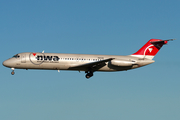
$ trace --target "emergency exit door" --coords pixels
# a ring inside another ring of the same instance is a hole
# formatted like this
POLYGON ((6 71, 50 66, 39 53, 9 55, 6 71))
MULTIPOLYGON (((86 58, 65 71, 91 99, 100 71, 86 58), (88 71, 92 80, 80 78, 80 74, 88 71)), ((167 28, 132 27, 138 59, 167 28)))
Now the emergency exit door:
POLYGON ((26 54, 22 54, 21 57, 21 63, 26 63, 26 54))

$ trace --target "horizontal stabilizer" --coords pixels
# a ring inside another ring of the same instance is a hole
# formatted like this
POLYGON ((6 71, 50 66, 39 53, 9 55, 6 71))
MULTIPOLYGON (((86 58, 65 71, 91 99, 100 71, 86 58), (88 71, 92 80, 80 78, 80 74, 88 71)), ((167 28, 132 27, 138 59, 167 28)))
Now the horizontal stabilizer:
POLYGON ((169 39, 167 40, 155 41, 151 41, 150 43, 154 44, 158 43, 156 44, 160 43, 159 44, 161 43, 162 44, 167 44, 167 41, 172 41, 177 39, 169 39))

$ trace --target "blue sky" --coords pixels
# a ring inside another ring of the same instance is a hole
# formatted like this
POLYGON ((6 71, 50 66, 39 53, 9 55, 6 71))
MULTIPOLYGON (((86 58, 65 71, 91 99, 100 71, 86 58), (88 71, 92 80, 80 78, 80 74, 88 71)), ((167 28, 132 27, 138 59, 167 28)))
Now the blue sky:
POLYGON ((1 63, 15 54, 23 52, 39 52, 43 51, 53 53, 69 53, 92 54, 127 55, 134 53, 151 38, 167 39, 176 38, 178 39, 163 47, 154 59, 156 62, 150 65, 141 68, 123 72, 115 72, 109 73, 97 72, 90 80, 86 80, 84 72, 62 71, 61 72, 45 70, 15 70, 16 74, 13 76, 10 74, 11 70, 1 65, 0 70, 0 119, 5 120, 30 120, 34 119, 43 120, 55 120, 59 119, 68 120, 117 120, 121 119, 126 120, 130 120, 134 119, 141 120, 157 120, 161 119, 166 120, 176 120, 180 119, 180 80, 179 73, 180 69, 179 42, 180 21, 179 6, 180 2, 177 0, 148 0, 131 0, 127 1, 109 0, 71 0, 67 1, 63 0, 41 0, 37 1, 33 0, 29 1, 17 0, 0 0, 0 39, 1 43, 0 48, 1 55, 0 60, 1 63))

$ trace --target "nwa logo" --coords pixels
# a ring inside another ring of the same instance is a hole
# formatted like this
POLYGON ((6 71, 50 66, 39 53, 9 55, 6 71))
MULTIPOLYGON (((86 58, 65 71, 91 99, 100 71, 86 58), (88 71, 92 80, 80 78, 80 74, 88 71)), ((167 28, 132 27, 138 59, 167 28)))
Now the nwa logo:
POLYGON ((155 49, 154 45, 151 45, 147 47, 144 52, 144 55, 152 55, 153 53, 154 47, 155 49))
POLYGON ((31 53, 29 57, 30 57, 30 61, 34 64, 38 65, 43 63, 44 62, 55 62, 59 61, 59 57, 57 56, 52 56, 46 55, 43 53, 31 53))
POLYGON ((151 53, 153 49, 154 48, 149 48, 149 52, 151 53))
POLYGON ((145 49, 144 54, 145 55, 154 55, 152 56, 156 55, 159 50, 162 46, 160 45, 150 45, 145 49))

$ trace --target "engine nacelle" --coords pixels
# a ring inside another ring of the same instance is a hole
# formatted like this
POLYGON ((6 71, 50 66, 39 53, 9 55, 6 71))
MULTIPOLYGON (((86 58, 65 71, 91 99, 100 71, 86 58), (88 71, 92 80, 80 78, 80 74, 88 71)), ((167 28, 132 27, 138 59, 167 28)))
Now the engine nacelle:
POLYGON ((112 65, 117 66, 125 66, 123 67, 127 66, 131 66, 136 63, 135 62, 135 61, 124 60, 120 60, 117 59, 113 60, 111 62, 112 65))

